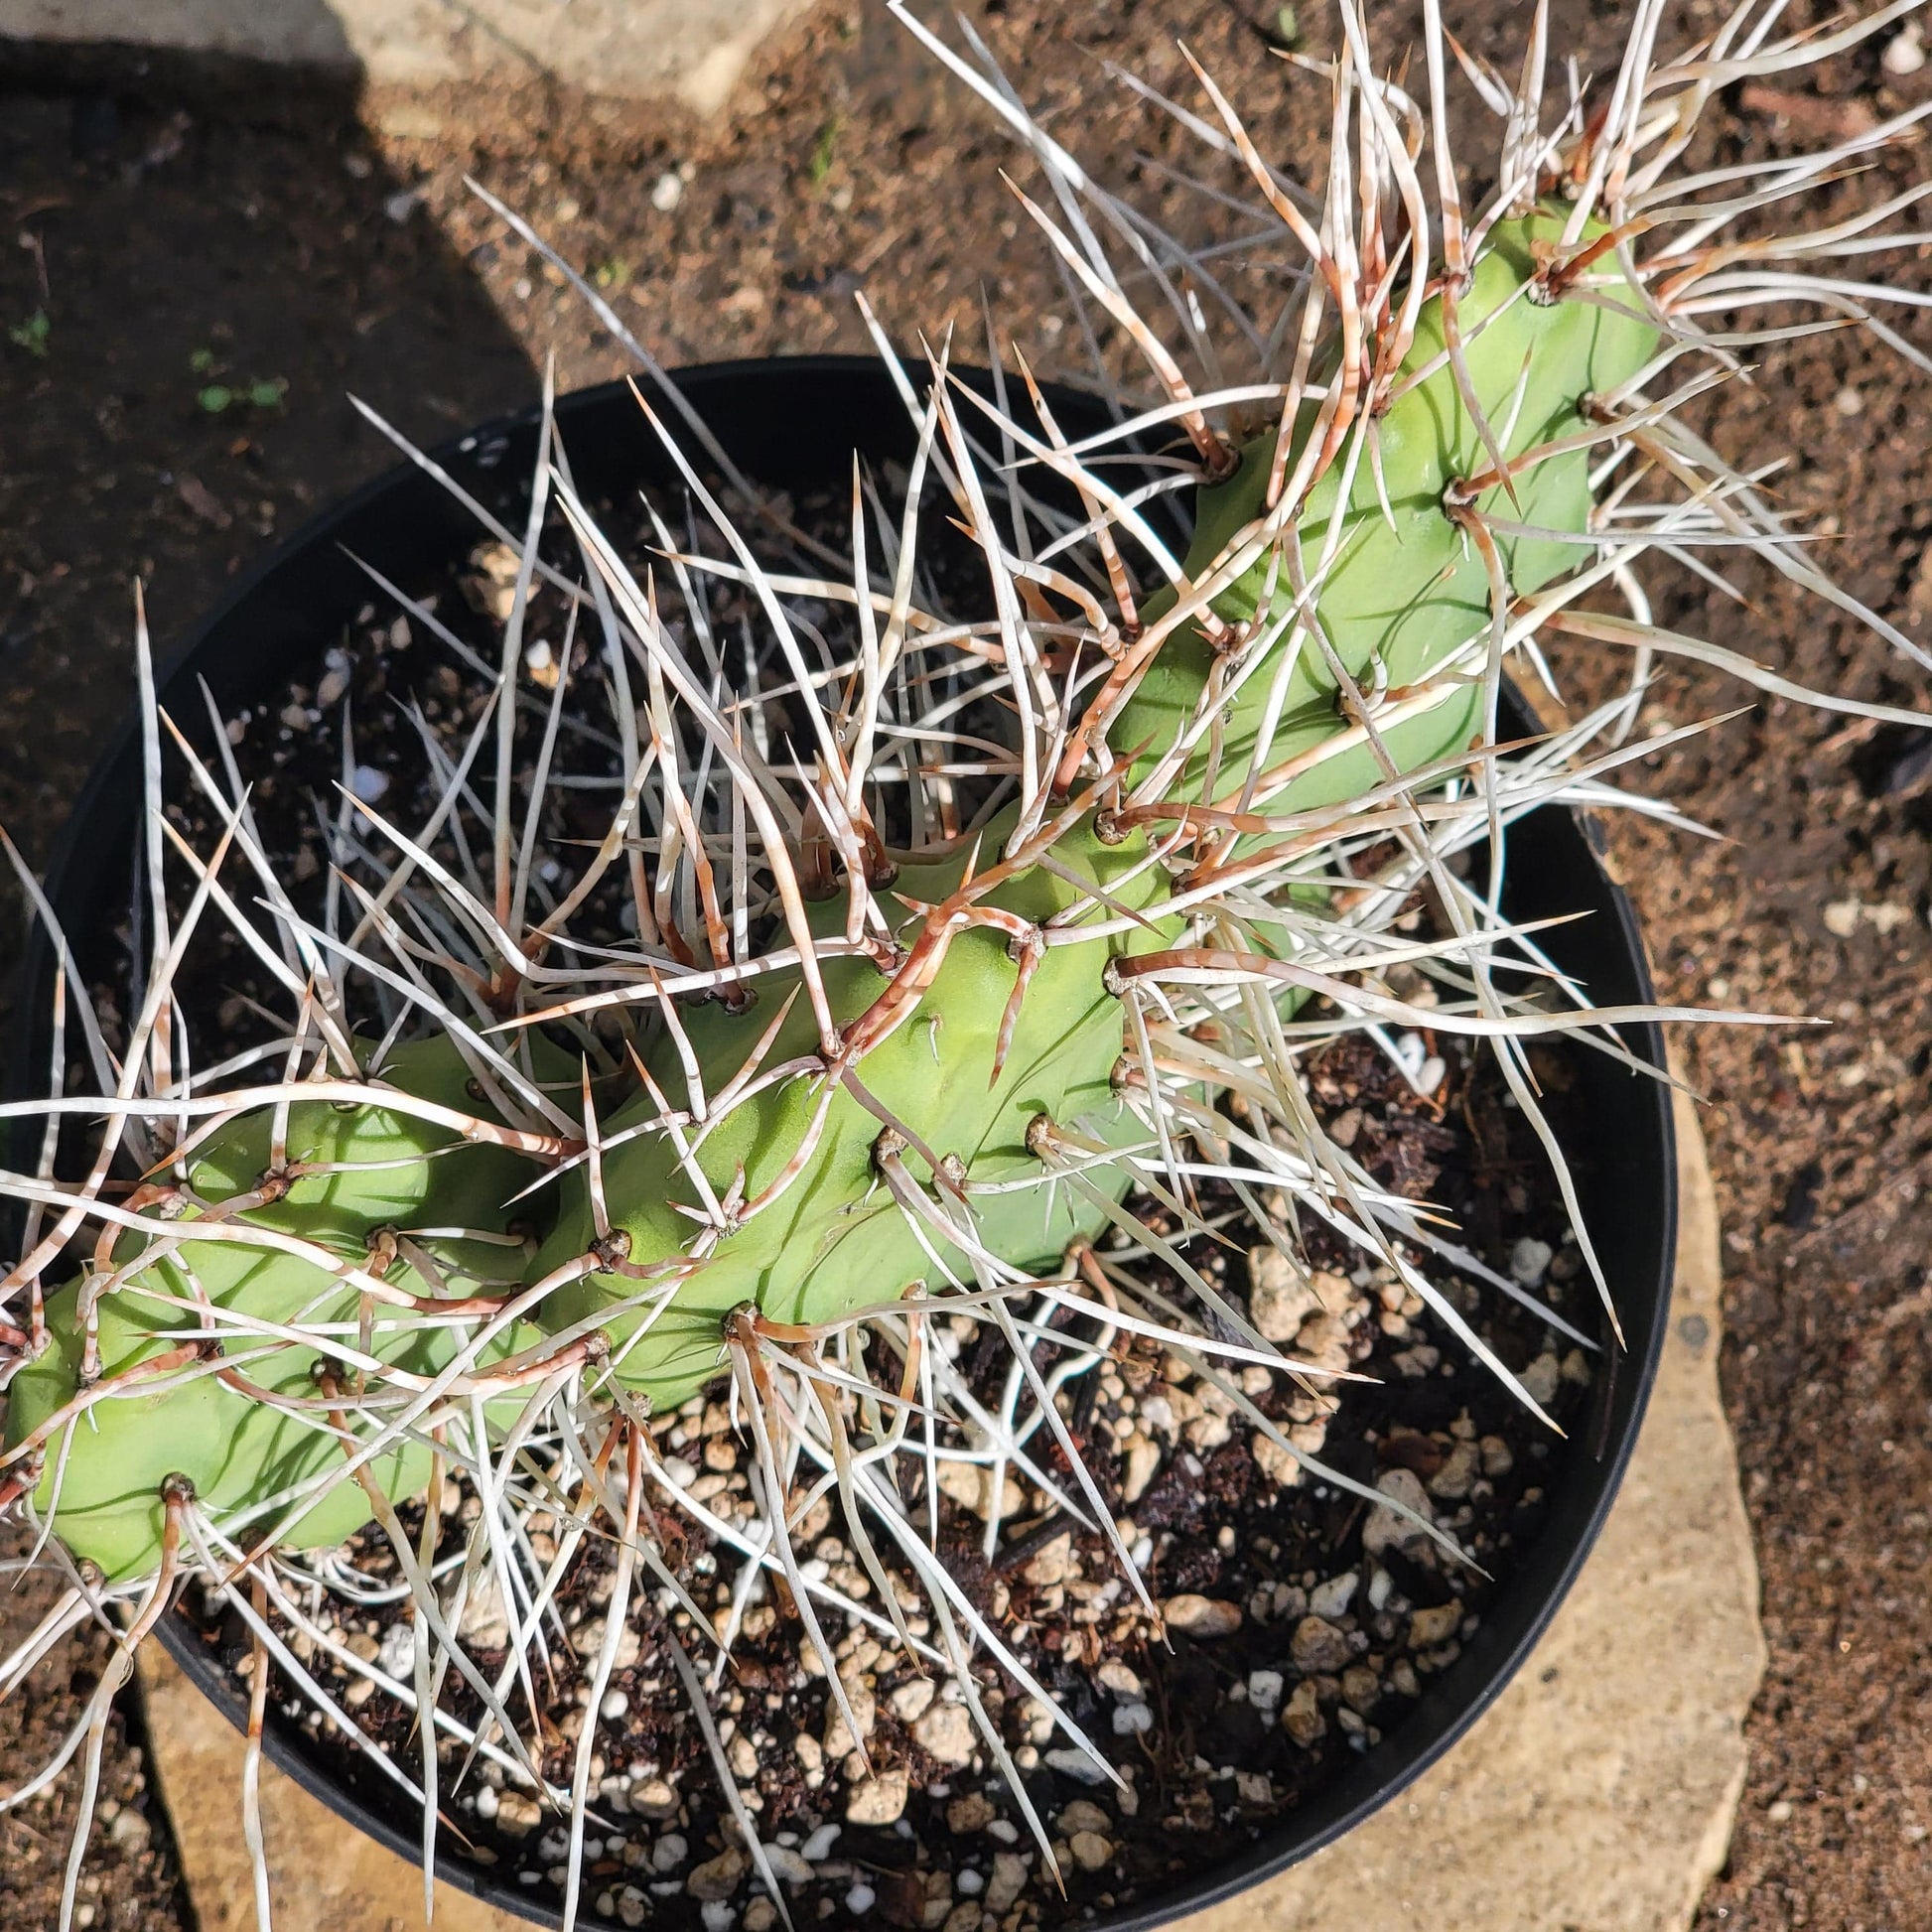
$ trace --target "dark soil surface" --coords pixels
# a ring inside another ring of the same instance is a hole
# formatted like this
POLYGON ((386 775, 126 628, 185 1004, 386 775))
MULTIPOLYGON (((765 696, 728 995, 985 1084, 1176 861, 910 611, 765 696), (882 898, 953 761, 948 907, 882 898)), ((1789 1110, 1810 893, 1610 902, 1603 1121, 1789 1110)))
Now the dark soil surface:
MULTIPOLYGON (((1075 373, 1069 309, 997 180, 1003 144, 872 12, 828 6, 768 54, 721 124, 673 150, 650 112, 589 155, 566 128, 494 144, 366 134, 345 101, 317 100, 280 127, 184 114, 170 98, 6 95, 0 102, 1 308, 0 452, 0 822, 38 857, 130 690, 130 583, 140 575, 162 639, 186 627, 242 562, 386 458, 343 398, 353 389, 424 440, 534 395, 531 361, 554 347, 566 386, 619 371, 616 346, 461 190, 475 170, 613 290, 621 317, 664 361, 865 345, 850 296, 858 285, 897 332, 978 324, 980 284, 1042 367, 1075 373), (675 208, 659 183, 687 166, 675 208)), ((1725 726, 1645 778, 1728 841, 1705 845, 1624 825, 1614 848, 1646 919, 1664 996, 1823 1015, 1830 1031, 1687 1033, 1727 1228, 1726 1383, 1758 1544, 1772 1671, 1748 1729, 1753 1763, 1729 1864, 1707 1900, 1700 1926, 1902 1928, 1923 1924, 1932 1886, 1932 774, 1919 744, 1773 703, 1725 726)), ((1826 559, 1841 583, 1932 644, 1932 385, 1879 345, 1852 332, 1767 352, 1759 380, 1713 405, 1726 449, 1741 464, 1784 458, 1783 502, 1835 534, 1826 559)), ((971 8, 1031 98, 1060 101, 1068 120, 1130 149, 1095 51, 1178 87, 1177 35, 1224 80, 1277 155, 1314 152, 1313 89, 1284 95, 1247 0, 998 0, 971 8)), ((1659 620, 1748 649, 1773 636, 1796 676, 1863 696, 1922 701, 1882 643, 1768 578, 1741 609, 1659 572, 1659 620)), ((1733 155, 1770 155, 1918 99, 1932 72, 1889 82, 1866 51, 1778 95, 1728 100, 1716 118, 1733 155)), ((66 1839, 54 1807, 0 1820, 0 1929, 37 1932, 52 1923, 66 1839)), ((95 1924, 157 1932, 185 1923, 164 1846, 127 1845, 100 1858, 95 1924)), ((0 1710, 0 1779, 20 1776, 83 1698, 98 1650, 69 1645, 33 1704, 0 1710)), ((1831 192, 1848 207, 1902 188, 1923 159, 1894 160, 1831 192)), ((1623 16, 1562 6, 1581 58, 1611 44, 1623 16)), ((1668 678, 1659 697, 1678 716, 1734 703, 1730 688, 1668 678)), ((1511 52, 1529 14, 1520 4, 1486 14, 1475 50, 1511 52)), ((38 1612, 26 1591, 0 1599, 0 1642, 11 1643, 38 1612)), ((105 1788, 134 1800, 139 1751, 119 1739, 105 1788)), ((1615 674, 1573 655, 1563 667, 1583 699, 1615 674)), ((1717 13, 1695 4, 1665 34, 1704 31, 1717 13)), ((1893 320, 1924 349, 1932 332, 1902 311, 1893 320)))

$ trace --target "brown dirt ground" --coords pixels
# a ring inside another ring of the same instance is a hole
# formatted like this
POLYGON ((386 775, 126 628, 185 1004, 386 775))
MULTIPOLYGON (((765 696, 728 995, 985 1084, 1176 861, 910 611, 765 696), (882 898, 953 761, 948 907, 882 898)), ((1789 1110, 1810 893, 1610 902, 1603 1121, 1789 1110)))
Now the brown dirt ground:
MULTIPOLYGON (((33 855, 43 852, 101 736, 129 699, 129 579, 142 576, 162 638, 180 631, 275 534, 384 461, 343 398, 353 389, 425 440, 533 394, 530 359, 554 347, 565 386, 618 372, 613 343, 462 190, 474 171, 609 284, 626 321, 665 362, 865 345, 851 298, 858 286, 901 337, 950 322, 977 336, 981 287, 1040 366, 1072 370, 1070 308, 997 179, 1004 145, 872 9, 829 5, 765 54, 725 120, 701 135, 649 111, 586 137, 535 117, 472 140, 455 113, 361 125, 345 95, 279 101, 274 122, 183 107, 163 89, 0 97, 0 324, 48 314, 44 357, 0 337, 0 819, 33 855), (208 414, 196 392, 222 378, 287 380, 283 403, 208 414), (652 184, 680 163, 691 173, 675 211, 651 207, 652 184)), ((1830 1019, 1819 1032, 1711 1029, 1687 1033, 1727 1226, 1726 1386, 1761 1562, 1772 1670, 1749 1725, 1752 1769, 1727 1868, 1707 1899, 1699 1926, 1899 1932, 1932 1923, 1932 774, 1909 741, 1773 702, 1676 753, 1652 784, 1724 836, 1707 844, 1623 824, 1614 848, 1646 918, 1664 996, 1830 1019)), ((1832 534, 1826 560, 1841 582, 1925 642, 1932 631, 1932 385, 1880 346, 1850 333, 1767 354, 1759 378, 1713 409, 1728 453, 1747 464, 1784 456, 1783 502, 1832 534)), ((970 8, 1024 87, 1124 168, 1148 124, 1116 104, 1095 53, 1180 88, 1177 34, 1231 86, 1276 155, 1313 152, 1310 85, 1285 94, 1247 0, 979 0, 970 8)), ((1899 661, 1838 615, 1749 576, 1747 609, 1662 573, 1659 621, 1744 647, 1774 635, 1798 677, 1895 703, 1914 696, 1899 661)), ((1835 64, 1793 99, 1728 100, 1718 133, 1728 158, 1771 153, 1902 104, 1866 53, 1835 64)), ((159 1932, 186 1922, 164 1834, 127 1829, 97 1865, 96 1925, 159 1932)), ((0 1820, 0 1932, 50 1925, 64 1847, 65 1799, 0 1820)), ((97 1647, 71 1646, 29 1708, 0 1711, 0 1782, 21 1775, 100 1665, 97 1647)), ((1669 678, 1659 696, 1669 710, 1709 714, 1736 700, 1716 682, 1669 678)), ((1506 56, 1529 12, 1518 0, 1490 12, 1475 47, 1506 56)), ((1921 156, 1831 191, 1848 207, 1903 185, 1921 156)), ((1587 65, 1622 19, 1565 6, 1587 65)), ((108 1788, 134 1797, 139 1736, 116 1736, 108 1788)), ((1614 666, 1569 662, 1579 695, 1605 688, 1614 666)), ((0 1598, 0 1645, 33 1608, 0 1598)), ((1676 28, 1709 26, 1716 9, 1693 0, 1676 28)))

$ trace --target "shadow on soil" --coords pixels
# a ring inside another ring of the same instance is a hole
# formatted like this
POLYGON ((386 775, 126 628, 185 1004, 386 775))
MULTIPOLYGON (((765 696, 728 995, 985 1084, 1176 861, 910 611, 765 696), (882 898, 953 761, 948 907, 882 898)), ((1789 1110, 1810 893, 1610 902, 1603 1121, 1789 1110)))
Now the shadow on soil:
MULTIPOLYGON (((392 461, 390 448, 355 415, 346 396, 358 394, 414 440, 428 443, 533 396, 531 368, 472 273, 415 202, 414 184, 386 172, 359 128, 354 74, 323 69, 298 85, 218 63, 67 60, 58 68, 0 41, 0 822, 38 863, 102 742, 133 699, 133 580, 143 580, 158 650, 164 654, 236 574, 322 505, 392 461)), ((101 1780, 106 1805, 82 1883, 80 1923, 115 1932, 183 1932, 193 1924, 164 1816, 150 1789, 137 1710, 118 1719, 101 1780)), ((70 1775, 41 1801, 0 1817, 0 1932, 44 1932, 56 1923, 73 1801, 70 1775)), ((29 1696, 0 1707, 0 1790, 44 1763, 77 1716, 107 1657, 98 1633, 64 1645, 41 1665, 29 1696)), ((33 1627, 52 1594, 32 1582, 0 1590, 0 1656, 33 1627)), ((9 880, 0 891, 0 984, 18 950, 22 904, 9 880)), ((22 1553, 18 1535, 0 1532, 0 1565, 22 1553)))

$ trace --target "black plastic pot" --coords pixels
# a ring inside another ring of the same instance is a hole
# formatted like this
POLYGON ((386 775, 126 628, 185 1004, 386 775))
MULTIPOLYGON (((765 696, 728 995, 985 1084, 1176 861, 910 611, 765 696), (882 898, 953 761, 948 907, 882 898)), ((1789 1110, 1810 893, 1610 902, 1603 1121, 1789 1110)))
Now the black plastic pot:
MULTIPOLYGON (((1467 1730, 1522 1664, 1580 1571, 1607 1515, 1636 1437, 1665 1333, 1675 1241, 1676 1168, 1667 1089, 1594 1053, 1576 1061, 1589 1140, 1573 1158, 1587 1221, 1612 1284, 1628 1346, 1598 1379, 1595 1412, 1551 1470, 1547 1522, 1464 1651, 1390 1733, 1245 1854, 1185 1886, 1089 1923, 1121 1931, 1155 1926, 1225 1899, 1333 1841, 1396 1795, 1467 1730)), ((350 552, 414 595, 478 542, 478 525, 446 490, 416 467, 400 467, 313 520, 246 579, 182 644, 162 676, 162 700, 182 719, 203 715, 195 680, 205 678, 224 712, 261 702, 328 647, 372 595, 350 552)), ((847 486, 855 447, 874 462, 909 456, 912 435, 883 367, 862 358, 823 357, 710 365, 682 372, 678 384, 738 465, 768 487, 847 486)), ((1542 935, 1550 954, 1603 1006, 1646 1003, 1652 992, 1630 903, 1598 865, 1588 825, 1564 810, 1543 808, 1511 830, 1507 912, 1516 919, 1588 912, 1542 935)), ((132 722, 84 786, 49 871, 48 893, 84 962, 103 962, 131 903, 140 759, 132 722)), ((565 397, 556 416, 578 487, 588 499, 666 480, 669 466, 626 388, 614 384, 565 397)), ((304 1730, 270 1717, 265 1744, 271 1758, 347 1821, 413 1862, 419 1851, 418 1821, 380 1807, 381 1789, 345 1787, 304 1730)), ((434 453, 450 476, 516 527, 535 449, 535 417, 531 413, 487 426, 434 453)), ((12 1060, 12 1091, 29 1092, 42 1076, 54 957, 38 931, 28 949, 12 1060)), ((236 1686, 184 1623, 169 1617, 159 1634, 190 1677, 239 1727, 246 1714, 236 1686)), ((445 1854, 438 1866, 446 1880, 542 1925, 558 1918, 486 1868, 445 1854)), ((1069 435, 1085 434, 1106 420, 1093 399, 1061 392, 1052 406, 1069 435)), ((1623 1039, 1638 1059, 1663 1066, 1659 1029, 1627 1027, 1623 1039)))

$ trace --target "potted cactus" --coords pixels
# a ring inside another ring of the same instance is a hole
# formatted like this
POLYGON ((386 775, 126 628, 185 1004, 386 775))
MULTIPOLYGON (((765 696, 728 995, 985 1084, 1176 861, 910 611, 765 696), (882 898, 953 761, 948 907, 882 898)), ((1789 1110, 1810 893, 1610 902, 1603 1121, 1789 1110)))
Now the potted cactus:
MULTIPOLYGON (((1101 411, 1013 373, 975 383, 947 365, 719 372, 562 405, 429 459, 302 541, 203 636, 208 730, 159 702, 144 634, 136 756, 107 770, 44 920, 42 1089, 12 1111, 35 1124, 3 1184, 22 1221, 0 1308, 7 1413, 0 1490, 70 1578, 64 1603, 0 1676, 14 1690, 59 1628, 117 1613, 125 1634, 82 1726, 23 1791, 93 1760, 109 1701, 157 1627, 290 1756, 336 1754, 351 1805, 535 1916, 763 1926, 790 1912, 965 1925, 1199 1901, 1205 1865, 1134 1863, 1131 1826, 1166 1775, 1147 1740, 1192 1721, 1152 1697, 1129 1658, 1260 1637, 1237 1704, 1272 1753, 1323 1741, 1385 1793, 1449 1738, 1506 1672, 1582 1558, 1639 1416, 1670 1216, 1654 1024, 1638 958, 1614 938, 1582 976, 1552 917, 1609 897, 1551 804, 1611 802, 1610 773, 1676 736, 1632 737, 1648 663, 1675 652, 1788 694, 1776 671, 1648 623, 1629 566, 1643 551, 1742 545, 1842 604, 1772 511, 1677 413, 1752 342, 1756 309, 1872 296, 1778 262, 1873 246, 1868 225, 1739 240, 1725 224, 1799 197, 1851 149, 1788 163, 1766 184, 1678 170, 1713 88, 1850 45, 1891 14, 1819 40, 1777 40, 1744 9, 1700 50, 1660 63, 1648 14, 1600 95, 1544 107, 1545 16, 1515 85, 1475 73, 1506 117, 1496 189, 1468 208, 1447 134, 1448 33, 1427 8, 1422 102, 1376 70, 1361 16, 1343 0, 1327 184, 1311 198, 1262 158, 1208 76, 1186 123, 1236 168, 1292 259, 1281 316, 1238 319, 1253 379, 1228 380, 1200 300, 1225 285, 1090 178, 990 71, 907 20, 1029 146, 1062 212, 1026 202, 1101 324, 1144 358, 1156 392, 1101 411), (1606 1429, 1559 1549, 1486 1639, 1464 1609, 1490 1546, 1463 1530, 1512 1451, 1464 1407, 1380 1469, 1323 1451, 1376 1330, 1403 1341, 1420 1382, 1460 1350, 1497 1400, 1542 1428, 1592 1385, 1606 1429), (1565 1304, 1539 1261, 1499 1271, 1360 1154, 1321 1082, 1413 1114, 1481 1047, 1500 1114, 1544 1151, 1576 1293, 1565 1304), (1605 1225, 1588 1172, 1614 1155, 1565 1138, 1538 1052, 1563 1043, 1650 1135, 1636 1235, 1605 1225), (1347 1511, 1348 1588, 1244 1569, 1253 1472, 1347 1511), (1511 713, 1503 672, 1563 636, 1631 653, 1631 696, 1544 735, 1511 713), (1396 1692, 1349 1687, 1388 1624, 1433 1674, 1426 1719, 1369 1721, 1396 1692), (1156 1522, 1155 1475, 1226 1510, 1196 1570, 1156 1522), (141 833, 131 920, 99 891, 109 826, 141 833), (308 821, 288 807, 318 730, 336 779, 308 821), (378 759, 367 701, 383 683, 410 697, 378 759), (97 942, 119 920, 134 940, 118 972, 97 942)), ((1245 1872, 1318 1842, 1360 1808, 1228 1764, 1237 1801, 1161 1791, 1197 1844, 1245 1872)))

